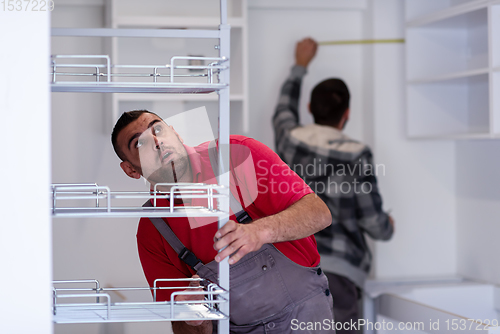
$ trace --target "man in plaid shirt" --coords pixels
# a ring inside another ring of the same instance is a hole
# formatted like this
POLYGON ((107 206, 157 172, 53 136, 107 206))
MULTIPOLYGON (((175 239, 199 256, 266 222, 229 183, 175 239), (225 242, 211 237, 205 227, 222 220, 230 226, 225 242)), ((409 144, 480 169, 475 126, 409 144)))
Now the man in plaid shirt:
MULTIPOLYGON (((392 217, 382 211, 382 200, 377 187, 376 172, 372 160, 371 150, 364 144, 347 137, 342 131, 349 117, 349 90, 341 79, 328 79, 318 84, 312 91, 309 107, 316 123, 305 126, 300 125, 298 108, 302 78, 306 73, 306 68, 316 54, 317 44, 314 40, 308 38, 297 43, 295 52, 296 64, 292 67, 290 75, 283 85, 273 120, 277 153, 316 193, 329 207, 332 217, 332 225, 315 234, 321 259, 321 266, 327 275, 334 302, 334 312, 335 322, 357 321, 358 315, 357 301, 371 265, 371 254, 365 239, 365 234, 376 240, 388 240, 392 236, 394 223, 392 217)), ((350 333, 350 330, 338 330, 337 333, 350 333)))

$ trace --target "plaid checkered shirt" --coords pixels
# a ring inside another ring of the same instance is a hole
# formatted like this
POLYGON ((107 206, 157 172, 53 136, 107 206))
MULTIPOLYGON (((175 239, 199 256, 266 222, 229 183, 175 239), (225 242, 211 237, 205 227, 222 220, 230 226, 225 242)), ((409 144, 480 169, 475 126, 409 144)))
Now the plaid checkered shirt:
POLYGON ((393 230, 387 215, 382 209, 382 200, 377 185, 376 175, 386 171, 382 165, 374 166, 371 150, 365 145, 346 136, 339 130, 333 127, 316 124, 301 126, 298 109, 302 79, 306 72, 305 68, 297 65, 292 68, 290 75, 283 85, 273 119, 276 150, 279 155, 316 193, 327 204, 332 216, 332 225, 315 234, 323 270, 347 277, 362 289, 369 271, 372 257, 365 239, 365 233, 375 240, 387 240, 391 238, 393 230))

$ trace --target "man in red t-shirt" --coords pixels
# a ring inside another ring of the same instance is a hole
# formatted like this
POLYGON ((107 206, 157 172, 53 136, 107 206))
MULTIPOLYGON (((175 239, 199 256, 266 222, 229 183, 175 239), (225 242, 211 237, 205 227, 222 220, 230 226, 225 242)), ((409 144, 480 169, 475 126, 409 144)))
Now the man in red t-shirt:
MULTIPOLYGON (((326 206, 296 174, 270 149, 253 139, 241 136, 231 136, 230 142, 231 168, 231 193, 236 195, 245 211, 252 219, 251 223, 239 224, 233 212, 225 226, 218 230, 216 220, 208 218, 171 218, 163 220, 187 249, 207 268, 229 256, 231 279, 231 332, 262 333, 270 330, 279 333, 286 333, 299 329, 304 329, 307 322, 333 321, 330 295, 326 278, 318 266, 319 256, 313 234, 331 224, 331 217, 326 206)), ((115 151, 122 161, 120 166, 129 177, 136 178, 144 177, 152 184, 182 182, 215 184, 216 180, 208 151, 208 142, 193 148, 184 145, 179 135, 155 114, 144 110, 137 110, 123 114, 117 122, 112 135, 112 141, 115 151)), ((178 253, 147 218, 141 218, 137 233, 138 250, 145 275, 150 285, 158 278, 186 278, 198 274, 204 278, 210 279, 203 269, 198 272, 180 259, 178 253)), ((212 321, 179 321, 171 323, 175 333, 213 333, 212 321)), ((170 300, 170 290, 159 290, 157 300, 170 300)), ((197 198, 175 204, 197 206, 197 198)), ((169 205, 167 200, 157 202, 159 206, 169 205)), ((311 333, 322 333, 316 327, 311 333)))

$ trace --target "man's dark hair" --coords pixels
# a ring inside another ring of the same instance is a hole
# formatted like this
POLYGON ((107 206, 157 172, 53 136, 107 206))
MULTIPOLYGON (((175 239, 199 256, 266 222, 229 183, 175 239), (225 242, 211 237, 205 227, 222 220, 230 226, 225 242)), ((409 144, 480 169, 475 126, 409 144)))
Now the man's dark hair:
POLYGON ((349 108, 350 94, 347 86, 342 79, 332 78, 323 81, 316 85, 311 94, 310 105, 310 109, 315 121, 315 123, 323 125, 337 126, 340 122, 345 112, 349 108))
POLYGON ((113 129, 111 136, 112 143, 114 150, 117 155, 122 161, 126 161, 126 158, 123 152, 119 148, 117 144, 117 138, 119 133, 128 125, 139 118, 143 113, 149 113, 157 116, 161 119, 158 115, 154 113, 144 109, 145 110, 134 110, 123 113, 117 121, 113 129))

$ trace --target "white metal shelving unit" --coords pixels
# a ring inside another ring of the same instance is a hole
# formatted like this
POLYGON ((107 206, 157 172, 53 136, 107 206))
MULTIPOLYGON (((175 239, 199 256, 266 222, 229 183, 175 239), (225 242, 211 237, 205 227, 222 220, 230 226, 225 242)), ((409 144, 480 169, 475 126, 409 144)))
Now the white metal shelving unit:
MULTIPOLYGON (((229 209, 229 175, 223 172, 229 164, 229 118, 230 96, 229 88, 230 72, 230 28, 227 21, 227 0, 220 0, 220 23, 217 30, 165 29, 123 29, 115 28, 93 29, 52 29, 52 36, 80 36, 109 37, 114 45, 118 38, 169 38, 203 40, 207 39, 216 40, 218 55, 201 57, 193 56, 172 56, 168 64, 149 65, 117 65, 109 55, 93 55, 53 56, 51 66, 52 92, 137 93, 141 94, 160 93, 155 95, 168 97, 180 93, 184 98, 190 94, 200 99, 199 94, 210 94, 210 101, 218 101, 219 117, 218 137, 219 143, 219 170, 218 185, 188 184, 175 184, 168 193, 152 192, 114 192, 105 186, 76 184, 52 186, 53 218, 68 217, 217 217, 221 228, 227 221, 229 209), (181 197, 206 199, 206 206, 183 208, 171 206, 147 208, 137 207, 137 202, 152 198, 155 204, 157 199, 181 197), (135 206, 114 204, 114 202, 136 200, 135 206), (188 64, 191 60, 202 61, 202 64, 188 64)), ((229 333, 229 265, 226 259, 219 264, 219 284, 202 281, 206 289, 201 293, 197 291, 175 291, 170 302, 112 303, 108 291, 147 289, 151 288, 102 289, 98 284, 93 288, 68 287, 64 288, 54 287, 54 323, 84 323, 150 321, 195 320, 219 320, 218 333, 229 333), (204 302, 174 302, 174 296, 183 294, 202 294, 206 296, 204 302), (69 299, 69 304, 60 302, 69 299), (96 300, 90 302, 89 297, 96 300)), ((78 280, 54 283, 79 284, 89 282, 78 280)), ((124 18, 121 23, 134 26, 133 19, 124 18)), ((215 25, 211 17, 206 22, 215 25)), ((193 279, 181 279, 188 282, 193 279)))
POLYGON ((410 138, 437 138, 450 139, 473 138, 500 138, 499 68, 500 46, 500 2, 496 0, 430 0, 416 1, 406 0, 407 26, 406 30, 407 62, 407 131, 410 138))

